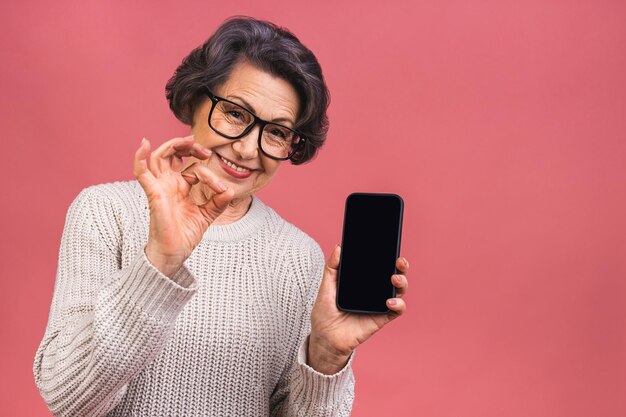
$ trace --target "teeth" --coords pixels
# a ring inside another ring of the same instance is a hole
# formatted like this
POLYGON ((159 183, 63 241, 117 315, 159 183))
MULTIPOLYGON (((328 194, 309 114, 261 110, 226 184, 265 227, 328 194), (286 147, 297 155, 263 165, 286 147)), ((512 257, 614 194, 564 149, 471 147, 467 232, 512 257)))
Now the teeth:
POLYGON ((220 156, 220 159, 227 165, 235 170, 239 172, 248 172, 251 170, 241 167, 240 167, 234 164, 220 156))

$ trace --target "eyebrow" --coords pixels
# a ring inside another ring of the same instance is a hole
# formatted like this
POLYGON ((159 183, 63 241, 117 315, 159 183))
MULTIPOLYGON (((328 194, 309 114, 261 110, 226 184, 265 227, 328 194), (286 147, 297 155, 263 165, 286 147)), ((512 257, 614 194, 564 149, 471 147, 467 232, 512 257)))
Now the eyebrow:
MULTIPOLYGON (((226 97, 226 98, 230 100, 235 99, 239 100, 246 108, 256 115, 257 115, 257 113, 253 106, 243 98, 236 95, 230 95, 226 97)), ((272 119, 271 122, 278 122, 283 123, 288 122, 293 126, 295 125, 294 121, 289 118, 285 117, 280 117, 278 118, 272 119)))

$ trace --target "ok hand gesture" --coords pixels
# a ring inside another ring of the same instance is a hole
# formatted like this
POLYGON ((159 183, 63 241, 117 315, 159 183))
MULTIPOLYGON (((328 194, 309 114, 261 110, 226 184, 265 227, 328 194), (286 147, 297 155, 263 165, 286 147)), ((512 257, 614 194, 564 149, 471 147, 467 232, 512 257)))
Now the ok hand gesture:
POLYGON ((150 142, 144 138, 134 157, 134 174, 147 195, 150 212, 150 221, 149 236, 145 251, 148 260, 165 275, 172 276, 182 265, 198 244, 207 228, 228 206, 234 196, 234 191, 226 187, 201 161, 210 159, 212 152, 195 141, 192 135, 184 138, 174 138, 164 143, 150 154, 150 142), (199 203, 193 199, 190 193, 192 186, 199 183, 206 185, 213 193, 208 196, 204 193, 203 201, 199 203), (185 167, 182 158, 188 156, 201 160, 185 167))

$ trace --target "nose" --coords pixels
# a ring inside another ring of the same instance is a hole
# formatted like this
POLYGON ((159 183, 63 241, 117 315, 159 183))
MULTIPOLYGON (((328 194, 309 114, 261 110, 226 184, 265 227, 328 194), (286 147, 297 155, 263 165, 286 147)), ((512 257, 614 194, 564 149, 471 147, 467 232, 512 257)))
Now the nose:
POLYGON ((251 130, 248 134, 241 138, 233 141, 232 148, 238 155, 242 160, 246 160, 253 159, 258 157, 258 138, 260 131, 261 127, 257 125, 251 130))

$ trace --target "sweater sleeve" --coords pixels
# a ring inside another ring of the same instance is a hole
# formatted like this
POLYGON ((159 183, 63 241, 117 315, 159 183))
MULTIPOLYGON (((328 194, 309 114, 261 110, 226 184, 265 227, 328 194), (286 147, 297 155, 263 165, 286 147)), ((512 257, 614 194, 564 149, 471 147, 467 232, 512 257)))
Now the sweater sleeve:
POLYGON ((33 369, 36 383, 51 412, 58 416, 101 416, 113 409, 124 396, 128 384, 160 351, 171 333, 177 316, 196 290, 195 279, 184 266, 173 278, 166 277, 150 265, 142 249, 128 267, 120 268, 120 233, 114 233, 116 222, 110 199, 93 187, 81 192, 69 209, 61 242, 55 287, 47 327, 35 357, 33 369))
POLYGON ((349 417, 354 397, 354 377, 351 366, 354 352, 350 357, 346 365, 338 373, 331 375, 326 375, 318 372, 306 364, 310 326, 310 314, 316 299, 319 286, 322 278, 324 265, 324 255, 319 246, 315 243, 311 253, 312 270, 308 281, 310 285, 307 291, 304 312, 302 316, 299 338, 300 342, 293 358, 293 365, 287 374, 281 381, 271 400, 277 403, 272 409, 272 416, 285 417, 305 416, 310 417, 328 417, 332 416, 349 417))

